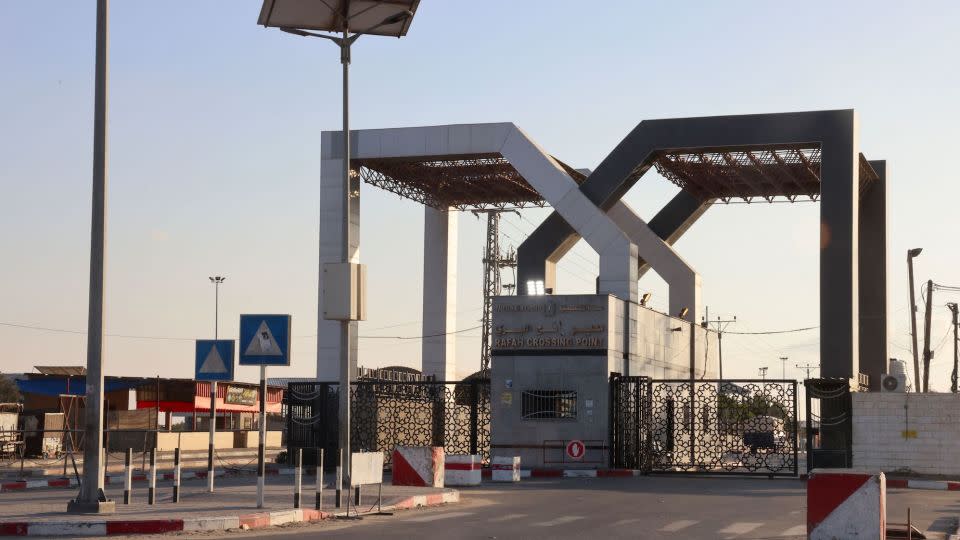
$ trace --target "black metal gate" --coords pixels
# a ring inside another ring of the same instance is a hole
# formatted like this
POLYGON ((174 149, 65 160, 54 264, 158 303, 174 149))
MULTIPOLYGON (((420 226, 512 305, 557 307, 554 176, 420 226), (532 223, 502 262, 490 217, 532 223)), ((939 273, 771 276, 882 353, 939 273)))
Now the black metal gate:
MULTIPOLYGON (((357 381, 352 383, 351 402, 351 445, 353 451, 384 451, 386 465, 390 464, 392 451, 397 445, 416 446, 442 446, 448 454, 481 454, 486 462, 489 458, 490 435, 490 385, 488 379, 471 379, 454 383, 430 381, 401 382, 391 381, 357 381)), ((288 384, 287 447, 289 456, 298 448, 304 449, 304 460, 313 464, 317 448, 323 448, 327 456, 337 456, 339 451, 338 428, 339 384, 329 382, 292 382, 288 384)), ((336 459, 327 458, 326 465, 334 467, 336 459)))
POLYGON ((797 381, 727 380, 653 380, 641 377, 624 377, 614 374, 611 378, 611 464, 615 467, 635 468, 654 473, 674 473, 794 476, 798 474, 797 381))
POLYGON ((850 382, 846 379, 809 379, 804 381, 805 390, 806 424, 807 473, 816 468, 847 468, 852 466, 852 401, 850 389, 850 382))

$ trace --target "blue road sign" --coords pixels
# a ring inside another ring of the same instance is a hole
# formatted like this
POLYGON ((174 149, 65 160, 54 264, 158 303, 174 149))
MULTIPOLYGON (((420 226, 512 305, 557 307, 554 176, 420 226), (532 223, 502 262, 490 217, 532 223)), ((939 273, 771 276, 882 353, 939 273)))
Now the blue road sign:
POLYGON ((196 340, 195 379, 201 381, 232 381, 234 377, 234 340, 196 340))
POLYGON ((290 366, 291 315, 241 315, 240 322, 240 334, 239 365, 245 365, 290 366))

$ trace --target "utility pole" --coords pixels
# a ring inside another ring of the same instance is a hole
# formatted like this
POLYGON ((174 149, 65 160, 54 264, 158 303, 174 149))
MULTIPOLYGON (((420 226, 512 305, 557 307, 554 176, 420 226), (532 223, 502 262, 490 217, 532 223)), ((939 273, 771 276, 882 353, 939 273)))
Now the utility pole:
POLYGON ((765 383, 765 378, 767 373, 768 367, 764 366, 759 368, 759 373, 765 383))
POLYGON ((921 392, 921 377, 919 364, 917 338, 917 331, 916 316, 917 308, 915 300, 915 286, 913 270, 913 259, 922 252, 922 248, 914 248, 907 251, 907 255, 909 286, 909 303, 912 344, 912 351, 914 367, 914 379, 916 382, 916 392, 921 392))
POLYGON ((958 356, 958 341, 960 341, 960 336, 958 336, 958 331, 960 331, 960 322, 958 322, 958 304, 951 302, 946 305, 952 314, 952 321, 954 333, 953 347, 954 353, 954 361, 951 382, 951 392, 956 393, 958 392, 958 363, 960 363, 960 356, 958 356))
POLYGON ((486 241, 483 262, 483 273, 484 277, 481 352, 481 370, 489 369, 491 357, 492 315, 492 301, 494 296, 499 296, 503 288, 501 273, 503 268, 515 268, 517 264, 516 252, 512 248, 505 254, 500 251, 499 234, 500 213, 516 210, 490 209, 488 210, 476 210, 472 213, 479 218, 479 214, 487 214, 487 222, 486 241))
POLYGON ((77 498, 68 503, 68 512, 85 513, 114 513, 115 503, 107 499, 104 490, 103 436, 104 422, 104 386, 103 343, 104 299, 106 244, 106 198, 108 174, 107 157, 108 51, 108 0, 97 0, 96 17, 92 179, 92 201, 87 347, 86 396, 84 418, 84 449, 83 476, 77 498))
POLYGON ((785 356, 778 357, 782 364, 782 380, 786 380, 785 371, 786 362, 788 361, 789 357, 785 356))
POLYGON ((928 280, 927 285, 925 316, 924 339, 923 370, 923 393, 929 392, 929 371, 933 353, 930 348, 931 334, 932 302, 933 284, 932 280, 928 280))
MULTIPOLYGON (((215 481, 214 466, 215 449, 216 427, 216 411, 217 381, 210 381, 209 435, 208 448, 208 492, 213 493, 215 481)), ((209 279, 215 286, 215 328, 214 339, 218 341, 218 315, 219 293, 219 286, 225 281, 226 276, 210 276, 209 279)))
POLYGON ((736 322, 736 315, 730 320, 722 320, 718 315, 717 320, 713 321, 709 320, 709 306, 705 310, 704 320, 701 325, 705 328, 709 328, 712 324, 718 333, 718 379, 723 380, 722 344, 722 337, 725 330, 728 325, 736 322))
POLYGON ((795 367, 799 369, 802 369, 806 371, 806 379, 810 379, 810 375, 811 371, 815 369, 819 369, 821 367, 818 365, 809 365, 811 364, 802 365, 796 364, 795 367))

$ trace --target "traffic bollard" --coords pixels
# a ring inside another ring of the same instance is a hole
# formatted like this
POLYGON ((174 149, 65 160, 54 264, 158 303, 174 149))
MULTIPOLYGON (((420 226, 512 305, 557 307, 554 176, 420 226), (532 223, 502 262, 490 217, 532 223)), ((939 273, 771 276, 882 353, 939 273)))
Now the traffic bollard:
POLYGON ((336 468, 336 475, 335 498, 335 508, 341 508, 342 504, 341 498, 342 484, 342 473, 341 466, 338 465, 336 468))
POLYGON ((354 503, 354 507, 359 507, 361 499, 361 486, 355 486, 354 503))
POLYGON ((125 455, 124 483, 123 504, 127 505, 131 504, 132 474, 132 448, 128 448, 125 455))
POLYGON ((173 503, 178 503, 180 499, 181 462, 181 451, 180 447, 176 447, 174 453, 174 467, 173 490, 173 503))
POLYGON ((150 471, 148 493, 148 505, 155 505, 156 473, 156 448, 151 448, 149 458, 150 466, 150 471))
POLYGON ((302 449, 298 448, 295 457, 295 468, 294 491, 294 509, 301 509, 301 498, 302 476, 302 449))
POLYGON ((324 480, 324 450, 320 447, 317 451, 318 453, 316 475, 316 490, 315 509, 319 511, 322 510, 323 478, 324 480))

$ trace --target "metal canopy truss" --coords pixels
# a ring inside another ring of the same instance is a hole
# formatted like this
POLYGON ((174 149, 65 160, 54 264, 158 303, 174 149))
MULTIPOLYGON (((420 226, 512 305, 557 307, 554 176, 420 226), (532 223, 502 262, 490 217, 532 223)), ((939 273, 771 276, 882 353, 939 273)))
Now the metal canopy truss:
MULTIPOLYGON (((543 207, 547 203, 541 196, 504 157, 498 154, 473 154, 465 156, 402 158, 356 159, 351 162, 366 183, 386 190, 408 199, 442 210, 452 207, 460 210, 536 206, 543 207)), ((561 163, 564 168, 570 170, 568 166, 561 163)))
MULTIPOLYGON (((773 203, 777 197, 784 197, 792 203, 802 196, 817 201, 821 192, 820 178, 821 152, 819 146, 709 148, 693 150, 666 151, 657 156, 654 162, 657 171, 671 182, 703 201, 716 199, 728 204, 735 197, 751 203, 757 197, 773 203)), ((861 195, 869 183, 877 179, 878 176, 861 153, 860 158, 860 189, 861 195)))

